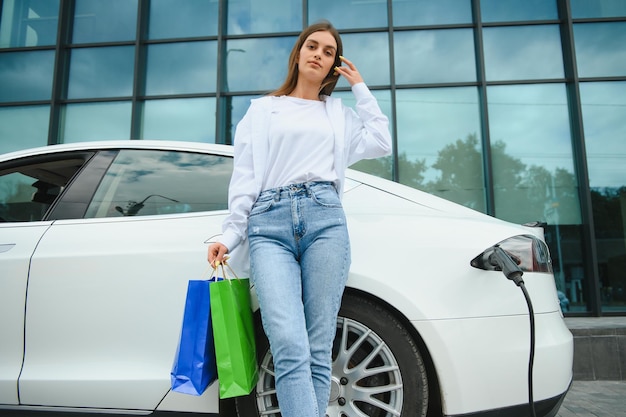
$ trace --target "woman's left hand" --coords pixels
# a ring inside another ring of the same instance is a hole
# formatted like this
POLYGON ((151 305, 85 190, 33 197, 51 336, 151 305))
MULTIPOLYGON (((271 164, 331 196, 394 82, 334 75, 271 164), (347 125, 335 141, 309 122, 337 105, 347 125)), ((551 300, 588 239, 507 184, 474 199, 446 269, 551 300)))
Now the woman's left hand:
POLYGON ((344 57, 340 56, 341 61, 345 63, 348 66, 339 66, 335 67, 335 72, 340 75, 344 76, 350 84, 351 86, 364 81, 356 67, 352 62, 344 57))

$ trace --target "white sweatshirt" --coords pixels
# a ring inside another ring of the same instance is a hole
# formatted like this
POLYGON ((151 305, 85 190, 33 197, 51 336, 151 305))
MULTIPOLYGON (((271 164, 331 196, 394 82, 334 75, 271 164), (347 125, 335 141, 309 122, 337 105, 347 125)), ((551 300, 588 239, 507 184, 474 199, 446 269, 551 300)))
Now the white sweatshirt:
MULTIPOLYGON (((270 121, 272 112, 275 111, 275 102, 282 97, 265 96, 253 100, 246 114, 237 126, 234 141, 234 168, 229 187, 229 214, 223 223, 223 234, 218 240, 232 252, 238 245, 247 239, 248 214, 267 181, 272 166, 268 165, 270 121)), ((342 196, 346 168, 359 160, 381 157, 391 153, 392 145, 388 119, 381 111, 375 98, 364 83, 352 85, 352 91, 356 99, 356 112, 350 108, 343 105, 340 99, 331 97, 324 97, 327 115, 334 133, 334 165, 336 184, 340 197, 342 196)), ((297 165, 301 163, 300 159, 294 158, 288 162, 297 165)))
POLYGON ((277 168, 268 170, 262 186, 263 190, 271 189, 288 185, 314 181, 325 181, 338 183, 337 173, 334 168, 334 132, 330 124, 325 101, 303 99, 287 96, 273 97, 270 124, 268 154, 268 166, 277 168))

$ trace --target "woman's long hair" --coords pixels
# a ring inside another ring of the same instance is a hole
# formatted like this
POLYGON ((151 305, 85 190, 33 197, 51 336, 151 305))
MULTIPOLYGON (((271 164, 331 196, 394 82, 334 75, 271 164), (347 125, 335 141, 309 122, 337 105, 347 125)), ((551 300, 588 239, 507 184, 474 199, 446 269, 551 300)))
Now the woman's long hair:
POLYGON ((309 26, 302 31, 298 39, 291 52, 288 64, 288 73, 283 85, 268 95, 277 96, 288 95, 295 89, 298 81, 298 64, 299 54, 302 47, 307 38, 313 33, 320 31, 327 31, 335 38, 337 45, 335 60, 333 67, 322 82, 319 94, 330 96, 336 86, 339 76, 334 74, 334 66, 341 66, 341 61, 339 57, 343 54, 343 50, 341 38, 338 32, 330 22, 326 21, 322 21, 309 26))

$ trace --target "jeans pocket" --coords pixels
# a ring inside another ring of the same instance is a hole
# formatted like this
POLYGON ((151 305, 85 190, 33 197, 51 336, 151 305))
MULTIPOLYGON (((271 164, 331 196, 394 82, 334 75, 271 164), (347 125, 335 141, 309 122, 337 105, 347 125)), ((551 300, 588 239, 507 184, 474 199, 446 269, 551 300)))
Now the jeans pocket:
POLYGON ((275 200, 273 195, 269 195, 265 196, 260 196, 254 204, 250 212, 249 216, 252 216, 264 213, 268 211, 273 207, 275 200))
POLYGON ((341 202, 337 193, 333 187, 329 186, 327 187, 318 188, 312 190, 312 196, 314 201, 321 206, 331 208, 342 208, 341 202))

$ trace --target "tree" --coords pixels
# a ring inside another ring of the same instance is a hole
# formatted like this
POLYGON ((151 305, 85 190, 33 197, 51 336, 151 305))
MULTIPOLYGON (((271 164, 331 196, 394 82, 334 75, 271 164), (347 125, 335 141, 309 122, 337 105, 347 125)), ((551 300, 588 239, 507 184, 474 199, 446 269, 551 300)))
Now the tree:
POLYGON ((485 211, 484 184, 482 170, 482 158, 478 141, 476 134, 471 134, 463 141, 459 139, 455 142, 447 145, 438 152, 438 157, 432 167, 440 171, 440 175, 433 181, 429 182, 426 186, 426 190, 431 193, 480 211, 485 211))
MULTIPOLYGON (((400 175, 399 182, 417 189, 423 189, 423 184, 424 178, 423 173, 426 169, 426 164, 425 160, 420 160, 410 161, 405 151, 398 156, 398 168, 400 175)), ((378 176, 384 178, 389 179, 393 179, 393 160, 391 156, 387 157, 360 161, 352 165, 351 168, 378 176)))
POLYGON ((423 173, 426 171, 427 167, 425 159, 410 161, 405 151, 399 155, 398 161, 399 175, 399 182, 417 189, 421 189, 424 190, 424 177, 423 173))

